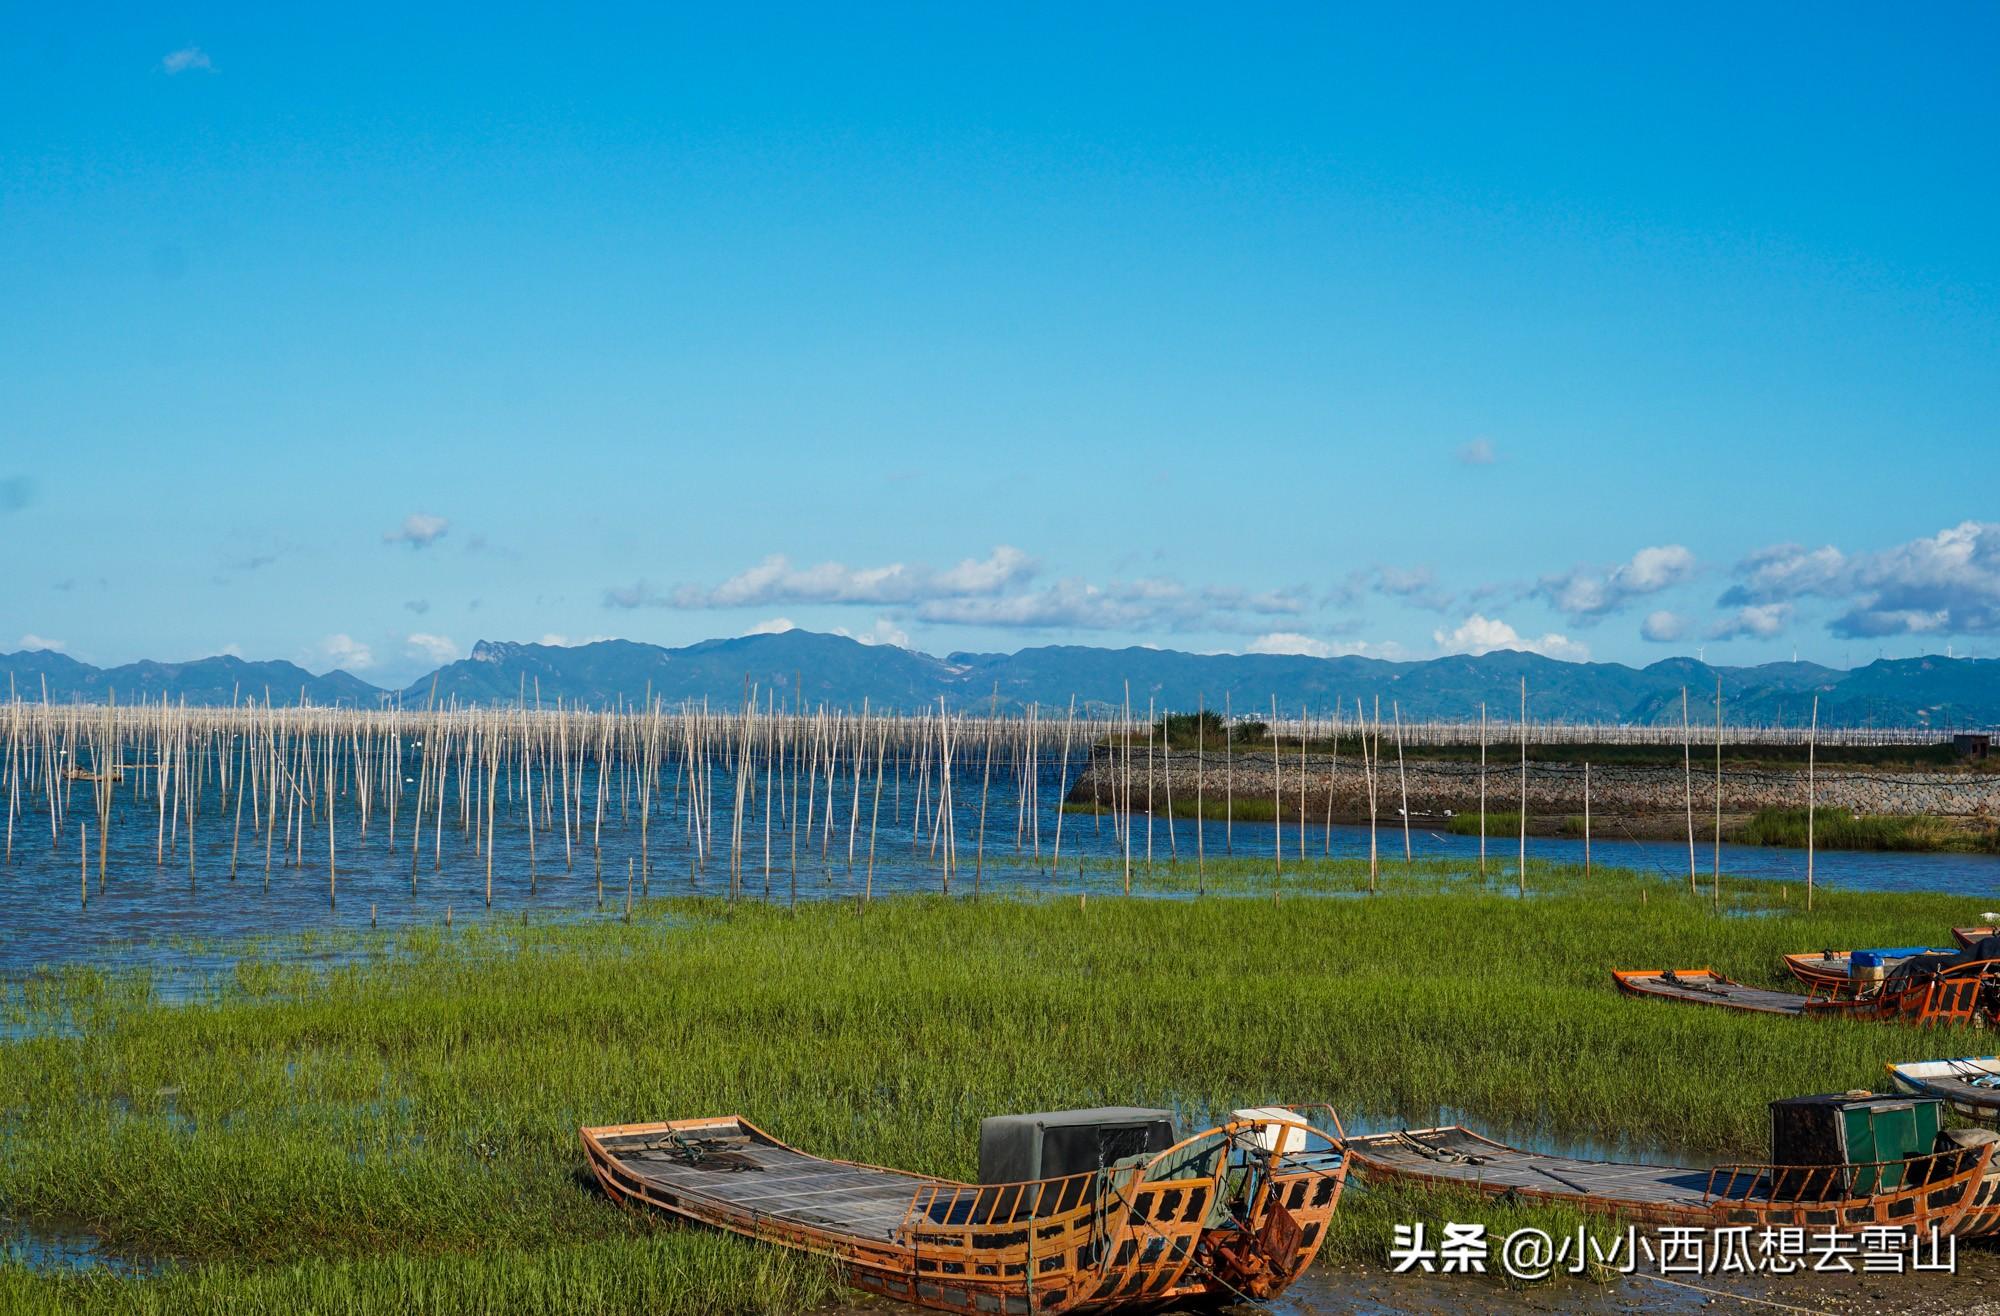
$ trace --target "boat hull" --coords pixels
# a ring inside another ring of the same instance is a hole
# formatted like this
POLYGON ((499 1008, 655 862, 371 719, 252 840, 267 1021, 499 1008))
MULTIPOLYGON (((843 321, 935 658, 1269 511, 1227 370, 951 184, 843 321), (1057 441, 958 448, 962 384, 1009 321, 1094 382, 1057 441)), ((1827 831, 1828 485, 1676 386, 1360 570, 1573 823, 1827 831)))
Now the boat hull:
POLYGON ((1215 1299, 1275 1297, 1308 1267, 1322 1242, 1347 1174, 1347 1159, 1331 1149, 1333 1140, 1304 1123, 1231 1122, 1188 1139, 1144 1164, 1021 1184, 971 1185, 800 1153, 737 1117, 583 1129, 582 1140, 592 1172, 611 1199, 837 1261, 855 1288, 942 1312, 1008 1314, 1133 1311, 1215 1299), (1256 1191, 1223 1221, 1215 1220, 1233 1164, 1254 1163, 1256 1191), (1317 1156, 1255 1149, 1271 1128, 1281 1130, 1278 1147, 1304 1146, 1308 1134, 1330 1148, 1317 1156))
POLYGON ((1675 970, 1613 970, 1613 977, 1621 991, 1637 996, 1763 1014, 1799 1017, 1836 1017, 1927 1026, 1949 1025, 1982 1026, 1988 1021, 1984 1004, 1993 984, 1995 962, 1986 961, 1857 993, 1848 985, 1814 986, 1806 996, 1752 987, 1726 978, 1707 967, 1675 970))
POLYGON ((1986 1056, 1949 1060, 1886 1065, 1892 1084, 1897 1091, 1909 1096, 1941 1100, 1953 1112, 1971 1121, 1990 1125, 2000 1122, 2000 1087, 1983 1086, 1975 1080, 2000 1079, 2000 1057, 1986 1056))
POLYGON ((1974 1238, 2000 1233, 2000 1166, 1994 1166, 1992 1145, 1898 1162, 1900 1187, 1859 1197, 1815 1197, 1812 1189, 1828 1190, 1832 1173, 1862 1171, 1871 1167, 1718 1166, 1710 1170, 1595 1162, 1528 1153, 1455 1126, 1349 1139, 1344 1148, 1369 1184, 1400 1182, 1467 1189, 1489 1196, 1563 1204, 1649 1226, 1743 1226, 1854 1230, 1877 1226, 1974 1238))

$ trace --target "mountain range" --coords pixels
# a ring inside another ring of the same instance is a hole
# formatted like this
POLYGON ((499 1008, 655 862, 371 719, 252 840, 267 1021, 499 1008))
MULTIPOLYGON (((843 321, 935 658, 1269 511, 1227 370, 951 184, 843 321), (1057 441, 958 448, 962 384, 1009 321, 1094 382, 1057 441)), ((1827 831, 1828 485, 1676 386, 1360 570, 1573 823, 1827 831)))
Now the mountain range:
POLYGON ((1065 708, 1105 710, 1123 704, 1128 684, 1134 706, 1192 709, 1198 701, 1239 712, 1315 710, 1380 698, 1409 718, 1475 719, 1483 701, 1497 720, 1514 716, 1525 678, 1531 717, 1607 723, 1678 722, 1685 688, 1701 718, 1719 682, 1731 722, 1803 725, 1816 694, 1823 726, 1988 726, 2000 724, 2000 660, 1932 657, 1881 660, 1847 671, 1799 661, 1730 668, 1677 657, 1639 668, 1613 663, 1575 663, 1512 650, 1402 662, 1360 657, 1198 654, 1151 648, 1037 647, 1010 653, 955 653, 942 657, 833 635, 796 630, 667 647, 615 639, 568 647, 491 640, 400 690, 386 690, 339 669, 318 676, 293 663, 220 656, 181 663, 139 662, 103 669, 46 649, 0 655, 0 674, 21 699, 168 701, 224 706, 235 700, 374 706, 399 699, 407 708, 437 701, 506 705, 521 700, 596 706, 706 700, 711 708, 736 708, 751 689, 759 701, 907 710, 936 705, 1065 708))

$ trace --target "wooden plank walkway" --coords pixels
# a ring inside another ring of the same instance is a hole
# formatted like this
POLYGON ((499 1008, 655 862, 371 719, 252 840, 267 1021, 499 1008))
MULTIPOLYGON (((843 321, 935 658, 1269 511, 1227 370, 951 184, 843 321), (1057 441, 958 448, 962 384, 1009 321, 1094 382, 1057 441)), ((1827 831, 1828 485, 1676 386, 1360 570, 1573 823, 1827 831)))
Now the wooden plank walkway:
POLYGON ((839 1164, 752 1139, 747 1141, 739 1125, 719 1125, 667 1137, 657 1133, 608 1136, 603 1147, 635 1175, 664 1191, 702 1196, 766 1216, 880 1241, 889 1241, 906 1216, 916 1189, 933 1181, 914 1174, 839 1164))

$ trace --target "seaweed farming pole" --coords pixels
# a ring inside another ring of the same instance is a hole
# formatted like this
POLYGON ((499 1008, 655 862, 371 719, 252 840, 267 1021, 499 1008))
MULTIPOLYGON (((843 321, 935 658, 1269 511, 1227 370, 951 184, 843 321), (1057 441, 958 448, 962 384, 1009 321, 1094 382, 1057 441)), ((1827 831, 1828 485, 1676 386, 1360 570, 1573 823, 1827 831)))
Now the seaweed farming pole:
POLYGON ((1203 786, 1205 775, 1205 694, 1198 692, 1197 733, 1198 738, 1196 776, 1197 807, 1195 813, 1195 827, 1197 858, 1197 895, 1205 895, 1205 850, 1204 846, 1205 814, 1203 807, 1203 786))
POLYGON ((1131 802, 1130 779, 1130 700, 1129 679, 1124 684, 1124 700, 1122 708, 1123 737, 1125 750, 1123 768, 1124 783, 1123 802, 1124 829, 1123 834, 1123 886, 1125 895, 1130 895, 1132 864, 1132 850, 1130 816, 1131 802))
POLYGON ((1230 698, 1230 692, 1225 689, 1224 737, 1225 783, 1225 853, 1233 856, 1233 752, 1230 745, 1233 735, 1233 721, 1230 698))
MULTIPOLYGON (((329 724, 326 737, 327 747, 327 778, 326 782, 328 815, 327 822, 329 845, 329 904, 331 909, 337 905, 337 879, 335 829, 335 736, 329 724)), ((191 876, 193 840, 191 831, 190 839, 191 876)), ((185 780, 185 766, 181 777, 185 780)))
POLYGON ((1691 730, 1689 716, 1688 690, 1684 684, 1682 691, 1683 713, 1684 784, 1685 791, 1690 894, 1698 894, 1696 875, 1695 842, 1692 805, 1691 764, 1691 730))
POLYGON ((1712 899, 1715 910, 1720 911, 1720 856, 1722 793, 1722 744, 1723 734, 1722 711, 1722 682, 1719 674, 1716 681, 1716 696, 1715 700, 1716 716, 1713 858, 1712 899))
POLYGON ((1330 725, 1331 756, 1325 802, 1325 826, 1323 840, 1323 857, 1330 857, 1331 828, 1334 796, 1338 780, 1338 761, 1341 711, 1339 701, 1335 700, 1330 725))
POLYGON ((1150 880, 1153 868, 1153 826, 1156 803, 1154 759, 1155 699, 1149 695, 1146 749, 1146 869, 1150 880))
POLYGON ((1278 756, 1278 695, 1270 697, 1270 863, 1270 897, 1274 903, 1278 898, 1278 884, 1284 881, 1284 780, 1278 756))
POLYGON ((857 739, 856 751, 853 757, 850 796, 850 829, 848 841, 847 874, 850 881, 853 873, 857 840, 859 803, 862 778, 865 763, 870 709, 869 699, 865 695, 857 739))
POLYGON ((1584 764, 1584 867, 1586 879, 1590 876, 1592 867, 1591 844, 1591 811, 1590 764, 1587 759, 1584 764))
POLYGON ((1528 810, 1527 743, 1526 685, 1524 676, 1520 683, 1521 734, 1521 802, 1519 825, 1519 856, 1517 864, 1517 890, 1519 895, 1525 896, 1526 854, 1526 841, 1528 810))
POLYGON ((1357 696, 1357 720, 1361 728, 1361 739, 1364 764, 1364 780, 1369 812, 1369 890, 1372 894, 1377 890, 1379 873, 1378 825, 1377 821, 1378 807, 1375 765, 1379 757, 1379 694, 1375 702, 1375 744, 1371 754, 1369 725, 1365 708, 1357 696))
POLYGON ((975 862, 974 899, 979 897, 983 873, 983 855, 994 744, 997 734, 997 680, 993 686, 989 715, 984 731, 984 767, 982 779, 975 862))
POLYGON ((1482 879, 1486 876, 1487 868, 1487 705, 1483 700, 1480 706, 1480 766, 1479 777, 1480 795, 1479 866, 1482 879))
POLYGON ((1270 731, 1273 755, 1274 847, 1274 872, 1273 901, 1277 904, 1282 878, 1282 842, 1283 836, 1281 762, 1278 713, 1274 693, 1271 698, 1271 720, 1270 731))
POLYGON ((1060 848, 1068 786, 1067 780, 1071 748, 1071 737, 1075 708, 1075 696, 1073 692, 1065 722, 1062 754, 1059 770, 1059 784, 1056 820, 1051 867, 1051 873, 1060 866, 1060 848))
POLYGON ((955 816, 953 808, 951 771, 954 748, 951 732, 951 720, 947 712, 944 696, 940 696, 939 730, 940 766, 940 798, 944 846, 941 893, 948 895, 956 855, 955 816))
POLYGON ((1818 694, 1814 694, 1808 742, 1808 772, 1807 777, 1808 797, 1807 820, 1807 893, 1806 910, 1812 912, 1814 893, 1814 831, 1816 804, 1816 783, 1815 778, 1818 694))
POLYGON ((1392 710, 1395 720, 1396 745, 1398 752, 1398 773, 1406 867, 1413 862, 1404 753, 1402 725, 1400 721, 1399 701, 1392 701, 1392 710))
POLYGON ((887 725, 885 721, 878 726, 876 756, 876 773, 872 808, 868 863, 863 896, 864 906, 872 897, 872 880, 875 864, 876 836, 882 785, 887 736, 887 725))
POLYGON ((1298 840, 1296 851, 1298 861, 1303 864, 1306 847, 1306 828, 1307 824, 1306 805, 1306 778, 1307 774, 1306 753, 1310 724, 1309 708, 1302 704, 1299 764, 1298 772, 1299 808, 1298 840))

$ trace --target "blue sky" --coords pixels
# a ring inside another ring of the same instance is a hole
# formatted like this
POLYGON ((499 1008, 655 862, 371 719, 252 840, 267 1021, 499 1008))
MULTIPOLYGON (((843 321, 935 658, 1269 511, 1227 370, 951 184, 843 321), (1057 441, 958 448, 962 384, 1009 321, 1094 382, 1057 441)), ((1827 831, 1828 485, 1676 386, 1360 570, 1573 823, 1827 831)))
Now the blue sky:
POLYGON ((672 644, 789 623, 946 651, 1060 642, 1423 655, 1512 644, 1640 664, 1681 651, 1729 662, 2000 650, 2000 243, 2000 20, 1992 6, 1434 9, 965 7, 599 13, 444 5, 293 13, 285 5, 16 10, 0 68, 0 649, 54 644, 96 663, 241 651, 397 681, 488 638, 623 636, 672 644))

